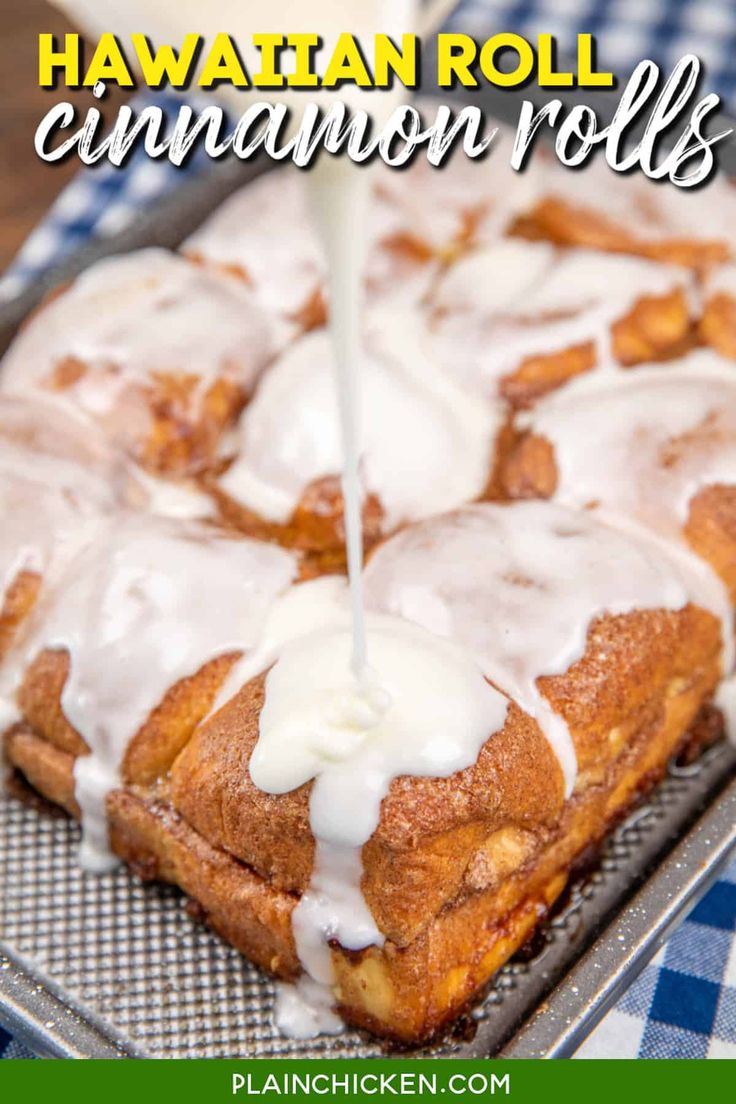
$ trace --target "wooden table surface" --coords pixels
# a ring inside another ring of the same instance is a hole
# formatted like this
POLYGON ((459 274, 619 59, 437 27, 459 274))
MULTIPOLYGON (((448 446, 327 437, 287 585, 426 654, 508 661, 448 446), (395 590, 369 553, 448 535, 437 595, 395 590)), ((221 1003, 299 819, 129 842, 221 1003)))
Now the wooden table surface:
MULTIPOLYGON (((74 103, 83 114, 94 101, 89 91, 70 92, 63 88, 42 91, 37 84, 37 37, 40 32, 62 34, 72 29, 62 15, 42 0, 0 0, 0 101, 3 113, 0 129, 0 272, 4 270, 26 237, 43 216, 57 194, 79 168, 79 161, 73 157, 60 164, 44 163, 37 157, 34 148, 34 136, 37 125, 52 105, 64 99, 74 103)), ((105 116, 113 116, 124 97, 114 92, 105 99, 105 116)))

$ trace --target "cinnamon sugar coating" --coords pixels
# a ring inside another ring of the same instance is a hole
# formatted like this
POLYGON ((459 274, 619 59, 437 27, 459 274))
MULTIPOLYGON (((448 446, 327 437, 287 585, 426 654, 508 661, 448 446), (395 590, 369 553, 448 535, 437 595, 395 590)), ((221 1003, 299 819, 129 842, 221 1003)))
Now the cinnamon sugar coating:
MULTIPOLYGON (((490 737, 473 766, 447 779, 396 778, 383 804, 378 828, 363 850, 363 892, 379 926, 398 947, 412 943, 443 908, 499 881, 536 854, 553 833, 564 808, 562 775, 557 760, 536 722, 511 703, 503 730, 490 737)), ((173 688, 129 746, 122 774, 128 785, 163 788, 172 806, 209 844, 236 857, 281 892, 301 893, 310 879, 314 845, 309 826, 309 785, 283 795, 270 795, 254 787, 246 768, 258 734, 258 717, 263 701, 263 676, 251 682, 204 724, 196 724, 209 708, 230 661, 222 658, 173 688)), ((569 724, 579 759, 577 794, 603 782, 637 731, 657 723, 659 715, 685 696, 700 703, 718 681, 720 655, 719 626, 713 616, 691 606, 679 612, 641 611, 618 617, 602 617, 592 626, 585 655, 566 674, 539 680, 543 693, 569 724)), ((63 716, 60 702, 67 661, 63 653, 45 652, 28 668, 19 699, 27 722, 55 748, 69 755, 85 754, 84 744, 63 716)))
MULTIPOLYGON (((495 972, 529 936, 564 887, 576 856, 592 846, 660 778, 669 757, 682 745, 718 673, 702 654, 685 678, 674 676, 640 708, 622 740, 613 728, 604 741, 595 741, 604 762, 597 776, 559 809, 558 820, 543 831, 526 820, 526 827, 508 825, 484 836, 468 857, 468 836, 457 832, 445 858, 455 866, 460 854, 466 857, 464 886, 427 921, 412 941, 401 944, 389 937, 383 948, 350 953, 333 946, 339 1007, 347 1021, 408 1044, 430 1039, 477 997, 495 972)), ((200 904, 202 916, 227 940, 263 968, 280 977, 292 980, 299 971, 291 930, 291 914, 299 896, 265 876, 194 827, 171 801, 169 781, 164 777, 151 787, 130 785, 107 797, 113 849, 142 877, 175 882, 200 904)), ((5 735, 7 757, 38 790, 76 815, 72 755, 21 725, 5 735)), ((406 804, 403 785, 387 799, 386 831, 407 843, 406 824, 391 811, 406 804)), ((240 730, 244 713, 258 701, 258 683, 254 683, 229 704, 228 711, 240 730)), ((521 736, 524 719, 518 712, 506 722, 511 738, 503 765, 512 770, 515 736, 521 736)), ((399 780, 415 793, 414 804, 435 811, 437 804, 423 805, 419 791, 436 786, 433 780, 399 780)), ((303 790, 287 797, 295 818, 306 795, 303 790)), ((622 669, 620 683, 621 696, 634 687, 622 669)), ((289 843, 293 849, 301 839, 294 822, 289 843)), ((365 850, 363 856, 369 869, 381 862, 365 850)), ((454 791, 463 786, 463 773, 449 781, 454 791)), ((710 726, 693 726, 694 738, 710 726)), ((223 724, 221 715, 207 725, 223 724)), ((510 797, 510 778, 503 776, 510 797)), ((263 795, 269 803, 284 801, 263 795)))

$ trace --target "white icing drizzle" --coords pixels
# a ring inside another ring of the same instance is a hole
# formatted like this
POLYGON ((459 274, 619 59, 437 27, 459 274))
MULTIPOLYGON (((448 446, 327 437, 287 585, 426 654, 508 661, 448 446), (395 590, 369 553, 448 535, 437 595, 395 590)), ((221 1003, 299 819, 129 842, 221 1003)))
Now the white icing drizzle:
POLYGON ((310 805, 310 824, 317 845, 311 882, 294 911, 293 928, 298 955, 308 977, 306 997, 313 1003, 316 986, 322 987, 323 1005, 329 1007, 333 972, 328 940, 335 938, 346 948, 356 949, 384 943, 361 893, 361 849, 378 824, 381 803, 393 778, 403 775, 446 777, 474 763, 484 742, 504 724, 508 701, 487 683, 466 650, 399 618, 373 613, 367 617, 367 640, 370 665, 361 684, 351 674, 352 631, 345 605, 332 624, 293 640, 284 647, 266 679, 266 698, 259 722, 259 739, 250 761, 250 773, 255 785, 269 793, 284 793, 314 779, 310 805))
POLYGON ((243 282, 205 269, 164 250, 153 248, 99 261, 79 276, 69 288, 47 304, 18 335, 1 364, 0 387, 4 392, 27 393, 49 388, 57 365, 69 358, 80 362, 87 370, 77 381, 57 393, 96 418, 107 420, 123 435, 130 435, 136 426, 146 426, 150 417, 147 391, 161 374, 189 375, 198 382, 189 400, 194 412, 211 385, 221 378, 231 379, 249 393, 263 368, 283 344, 283 336, 268 321, 243 282))
POLYGON ((559 251, 547 243, 510 238, 466 254, 447 270, 430 297, 431 329, 429 340, 437 357, 456 379, 477 392, 488 393, 501 378, 517 369, 526 358, 537 355, 548 355, 591 341, 595 343, 598 364, 610 361, 611 324, 624 317, 643 296, 663 296, 680 288, 691 295, 692 279, 685 270, 638 258, 583 250, 559 251))
POLYGON ((3 396, 0 400, 0 505, 3 521, 0 531, 0 601, 20 571, 27 570, 52 579, 94 535, 102 517, 117 508, 133 485, 128 486, 124 471, 92 427, 62 417, 53 404, 3 396))
POLYGON ((105 808, 106 795, 119 783, 119 768, 128 744, 149 715, 179 679, 196 673, 205 663, 219 655, 249 650, 257 641, 271 602, 289 585, 295 574, 295 561, 287 551, 263 543, 224 536, 207 526, 132 514, 111 522, 91 547, 79 555, 60 581, 17 665, 19 672, 43 648, 68 650, 71 664, 62 695, 63 713, 89 746, 91 754, 77 758, 75 769, 75 795, 83 814, 82 863, 89 869, 105 869, 110 865, 105 808))
POLYGON ((689 565, 667 561, 649 541, 619 532, 588 514, 543 501, 508 505, 478 504, 406 529, 379 547, 367 566, 365 584, 368 607, 394 613, 465 646, 486 676, 539 722, 559 760, 569 793, 573 790, 577 766, 571 738, 564 720, 555 714, 536 685, 540 676, 562 674, 584 655, 588 630, 598 615, 621 614, 640 609, 678 609, 701 596, 700 578, 689 565))
POLYGON ((361 464, 364 358, 362 338, 363 274, 367 243, 364 235, 347 233, 353 219, 360 226, 366 226, 369 198, 368 180, 350 162, 326 161, 309 180, 310 199, 328 262, 330 303, 329 318, 330 352, 326 361, 332 365, 336 390, 340 446, 341 489, 344 508, 344 527, 353 635, 352 668, 357 681, 363 678, 367 657, 367 648, 362 587, 363 545, 361 508, 363 499, 361 464))
MULTIPOLYGON (((376 179, 377 204, 374 217, 375 233, 386 240, 396 237, 410 238, 441 255, 449 255, 468 244, 494 241, 508 230, 517 216, 528 209, 538 193, 538 175, 534 165, 522 174, 512 170, 509 163, 514 134, 510 128, 498 126, 487 157, 472 161, 459 151, 438 169, 421 156, 408 168, 398 172, 382 164, 377 166, 376 179)), ((438 105, 429 99, 416 104, 425 118, 432 119, 438 105)))
POLYGON ((699 349, 675 363, 643 367, 627 372, 584 376, 549 396, 520 419, 521 426, 547 439, 554 447, 557 475, 556 499, 570 505, 587 508, 591 503, 620 519, 632 519, 676 542, 682 542, 682 527, 687 519, 690 501, 704 486, 736 483, 736 378, 731 364, 714 352, 699 349))
POLYGON ((314 981, 304 973, 295 984, 280 982, 276 984, 276 1001, 274 1013, 274 1021, 278 1030, 286 1037, 299 1040, 311 1039, 319 1035, 338 1035, 344 1030, 344 1024, 341 1018, 334 1010, 334 998, 331 988, 314 981))
MULTIPOLYGON (((386 527, 445 510, 478 497, 490 474, 493 441, 504 416, 501 405, 466 395, 447 378, 425 354, 414 319, 382 313, 374 322, 362 368, 362 467, 364 487, 378 496, 384 509, 386 527), (411 463, 404 443, 411 440, 411 463)), ((221 480, 221 487, 232 497, 272 521, 287 521, 310 481, 339 472, 343 465, 331 346, 325 331, 315 331, 296 342, 268 371, 240 421, 240 454, 221 480)))
POLYGON ((219 692, 210 714, 214 714, 248 682, 271 666, 287 643, 331 624, 343 624, 348 610, 347 585, 344 576, 323 576, 291 587, 273 601, 262 627, 257 646, 235 663, 219 692))
POLYGON ((290 169, 277 169, 264 174, 232 195, 183 243, 182 251, 214 265, 240 272, 248 281, 258 302, 270 315, 293 320, 302 312, 315 294, 321 291, 326 279, 326 262, 311 216, 304 183, 300 174, 290 169))
MULTIPOLYGON (((359 452, 363 452, 365 486, 378 492, 388 516, 402 520, 444 508, 449 483, 426 446, 431 443, 447 463, 452 451, 444 446, 466 444, 442 418, 442 407, 448 407, 458 426, 468 429, 477 448, 480 433, 467 404, 460 414, 460 400, 437 380, 414 395, 422 416, 409 419, 420 447, 412 459, 412 476, 426 458, 443 492, 433 500, 426 479, 382 480, 380 466, 390 431, 374 452, 372 442, 381 425, 374 416, 394 417, 397 404, 409 416, 406 379, 402 388, 387 387, 385 374, 370 369, 359 352, 358 301, 363 251, 355 245, 350 197, 357 186, 345 172, 333 197, 327 193, 330 171, 313 186, 317 206, 323 208, 324 240, 330 261, 332 346, 323 359, 334 363, 338 387, 341 451, 352 612, 350 625, 289 645, 268 674, 266 703, 260 718, 260 738, 250 766, 256 784, 268 788, 270 744, 276 742, 276 776, 284 769, 284 755, 278 754, 279 732, 297 737, 295 748, 287 739, 288 757, 303 747, 304 717, 312 721, 312 756, 303 762, 308 777, 316 776, 309 819, 318 845, 312 882, 294 913, 294 933, 301 962, 311 982, 326 987, 321 1001, 301 985, 306 1001, 279 1000, 280 1025, 295 1032, 334 1030, 334 1018, 323 1017, 330 1004, 331 962, 326 940, 334 935, 346 946, 361 947, 380 939, 360 893, 360 846, 370 835, 378 816, 380 800, 396 770, 413 772, 413 761, 401 763, 401 753, 419 752, 416 773, 426 769, 434 752, 434 775, 446 754, 459 748, 440 747, 435 732, 457 733, 464 750, 470 734, 486 739, 490 725, 478 722, 491 697, 504 717, 507 702, 487 685, 463 651, 442 657, 438 637, 406 638, 417 630, 393 619, 381 630, 372 617, 366 629, 362 605, 359 452), (342 839, 329 779, 340 775, 339 757, 347 754, 352 762, 344 782, 353 788, 366 824, 363 835, 342 839), (426 732, 421 733, 422 710, 437 697, 435 678, 442 687, 435 710, 426 714, 426 732), (358 758, 363 748, 373 771, 362 780, 358 758), (396 743, 406 697, 407 740, 396 743), (476 689, 460 685, 472 676, 476 689), (380 754, 383 733, 387 738, 383 759, 380 754), (370 747, 380 761, 370 763, 370 747), (429 398, 440 400, 432 412, 429 398), (418 748, 417 736, 430 744, 418 748), (460 694, 449 694, 453 681, 460 694), (311 663, 311 680, 303 676, 311 663), (437 726, 448 710, 447 723, 437 726), (403 501, 392 499, 398 489, 403 501), (298 649, 306 647, 303 661, 298 649)), ((319 447, 319 437, 335 414, 333 405, 312 404, 305 435, 303 410, 292 399, 273 428, 300 426, 299 450, 281 445, 285 482, 274 496, 272 475, 267 480, 241 459, 226 473, 225 486, 232 494, 255 496, 260 511, 284 519, 291 512, 305 483, 335 469, 302 471, 304 458, 323 464, 328 450, 319 447), (296 463, 298 482, 291 475, 296 463)), ((482 464, 466 446, 462 451, 462 493, 472 497, 482 489, 489 464, 489 443, 500 420, 500 413, 485 430, 482 464), (472 466, 474 492, 466 491, 472 466)), ((410 26, 414 1, 391 6, 392 26, 410 26)), ((430 368, 414 340, 410 354, 430 368)), ((270 422, 269 408, 263 403, 261 429, 270 422)), ((313 370, 308 377, 308 396, 318 374, 313 370)), ((381 14, 388 16, 388 5, 380 4, 381 14)), ((479 742, 467 762, 475 761, 479 742)), ((402 435, 409 433, 406 425, 397 427, 402 435)), ((303 375, 298 359, 295 376, 303 375)), ((452 496, 461 488, 455 479, 452 496)), ((464 763, 454 761, 450 773, 464 763)))

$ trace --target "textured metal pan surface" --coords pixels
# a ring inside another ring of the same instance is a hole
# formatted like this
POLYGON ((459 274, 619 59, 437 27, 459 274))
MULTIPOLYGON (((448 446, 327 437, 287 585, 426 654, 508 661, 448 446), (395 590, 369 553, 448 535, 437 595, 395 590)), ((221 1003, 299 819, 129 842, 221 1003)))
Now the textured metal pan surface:
MULTIPOLYGON (((280 1038, 271 1024, 273 984, 239 955, 189 916, 184 898, 173 888, 140 885, 125 869, 100 878, 83 875, 76 864, 77 827, 63 817, 41 813, 4 794, 0 796, 0 1019, 41 1054, 74 1057, 117 1057, 378 1056, 386 1053, 380 1044, 352 1031, 336 1039, 297 1043, 280 1038)), ((473 1041, 446 1040, 428 1052, 445 1056, 522 1056, 570 1054, 718 872, 736 840, 736 750, 721 744, 688 770, 673 769, 651 799, 611 836, 597 871, 577 883, 536 942, 536 955, 511 962, 501 971, 475 1015, 477 1030, 473 1041)), ((223 165, 205 179, 194 180, 120 236, 92 244, 0 312, 0 353, 20 322, 50 287, 72 277, 99 256, 152 244, 176 246, 230 190, 255 174, 250 167, 223 165)), ((507 97, 498 115, 512 115, 507 97)))
MULTIPOLYGON (((380 1044, 356 1032, 323 1040, 296 1042, 282 1039, 272 1025, 273 985, 259 971, 189 915, 184 897, 171 887, 144 886, 123 868, 102 877, 82 874, 75 859, 79 832, 75 823, 3 795, 0 799, 0 967, 0 1017, 43 1054, 104 1057, 377 1056, 385 1053, 380 1044)), ((620 988, 651 957, 671 925, 713 879, 735 840, 736 782, 723 789, 736 767, 736 750, 721 744, 686 772, 674 769, 652 797, 613 834, 595 871, 574 885, 564 905, 540 933, 533 958, 511 961, 498 975, 475 1016, 478 1031, 471 1042, 447 1040, 430 1049, 435 1055, 480 1056, 496 1053, 505 1042, 509 1054, 569 1053, 610 1004, 620 988), (683 831, 713 799, 704 825, 696 826, 668 856, 683 831), (516 1031, 558 982, 550 1001, 523 1031, 516 1031), (652 868, 655 876, 635 895, 652 868), (586 959, 580 957, 601 931, 586 959), (586 960, 594 966, 580 972, 586 960)))

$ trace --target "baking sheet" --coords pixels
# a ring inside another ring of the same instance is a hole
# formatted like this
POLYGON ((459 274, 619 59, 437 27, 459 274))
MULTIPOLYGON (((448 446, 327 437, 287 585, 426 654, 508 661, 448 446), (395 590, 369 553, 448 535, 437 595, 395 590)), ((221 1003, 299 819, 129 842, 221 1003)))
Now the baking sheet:
MULTIPOLYGON (((78 827, 62 816, 41 812, 5 794, 0 797, 0 1019, 40 1054, 69 1057, 385 1056, 385 1045, 351 1030, 339 1037, 300 1042, 281 1038, 272 1026, 273 983, 189 915, 185 899, 175 888, 141 885, 124 868, 101 877, 82 874, 76 862, 78 827)), ((736 749, 721 743, 690 768, 673 768, 651 799, 611 836, 598 869, 573 886, 563 906, 535 940, 534 951, 515 958, 499 972, 486 997, 460 1034, 421 1053, 458 1057, 569 1055, 661 944, 673 926, 715 878, 736 842, 736 749)), ((228 163, 185 185, 123 234, 90 245, 0 311, 0 351, 4 350, 20 322, 50 287, 70 278, 100 256, 153 244, 175 247, 234 188, 255 174, 254 167, 228 163)), ((507 97, 500 115, 514 114, 507 97)))

